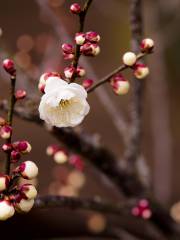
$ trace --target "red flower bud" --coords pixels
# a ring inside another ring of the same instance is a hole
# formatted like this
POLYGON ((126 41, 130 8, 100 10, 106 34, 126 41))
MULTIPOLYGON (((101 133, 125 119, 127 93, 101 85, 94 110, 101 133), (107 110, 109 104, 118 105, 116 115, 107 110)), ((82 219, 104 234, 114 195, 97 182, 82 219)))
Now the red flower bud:
POLYGON ((62 44, 62 49, 64 53, 68 54, 72 54, 74 51, 73 46, 71 44, 67 44, 66 43, 62 44))
POLYGON ((82 171, 83 171, 84 167, 84 163, 80 156, 75 154, 71 155, 69 159, 69 163, 74 166, 77 170, 82 171))
POLYGON ((70 11, 74 14, 79 14, 81 11, 81 6, 77 3, 75 3, 70 6, 70 11))
POLYGON ((73 60, 74 58, 74 54, 69 54, 63 53, 63 56, 65 60, 73 60))
POLYGON ((86 72, 84 68, 79 66, 78 66, 76 70, 76 73, 78 77, 82 77, 85 76, 86 72))
POLYGON ((11 151, 11 162, 14 163, 18 162, 18 160, 19 160, 21 156, 19 152, 15 150, 11 151))
POLYGON ((32 148, 29 142, 27 141, 20 141, 13 143, 13 147, 18 151, 23 154, 29 153, 30 152, 32 148))
POLYGON ((134 74, 136 78, 141 79, 145 78, 149 73, 149 68, 144 64, 135 64, 134 69, 134 74))
POLYGON ((6 144, 3 144, 2 149, 4 152, 10 152, 13 148, 12 144, 8 143, 4 143, 6 144))
POLYGON ((90 79, 87 79, 83 80, 82 84, 85 89, 87 89, 93 85, 94 81, 90 79))
POLYGON ((130 86, 129 82, 120 74, 115 75, 113 78, 112 78, 110 83, 113 88, 114 92, 118 95, 123 95, 128 93, 130 86))
POLYGON ((1 138, 6 139, 10 138, 10 137, 12 133, 12 127, 8 125, 3 125, 5 126, 2 126, 0 130, 0 134, 1 138))
POLYGON ((9 59, 5 59, 3 62, 3 67, 7 73, 9 73, 11 75, 15 75, 16 71, 13 60, 9 59))
POLYGON ((148 200, 144 199, 143 199, 139 201, 137 205, 138 206, 136 206, 131 210, 132 214, 133 215, 137 217, 142 217, 140 218, 148 219, 150 218, 152 214, 149 204, 148 200))
POLYGON ((148 38, 144 39, 143 39, 140 45, 141 51, 144 52, 151 52, 153 50, 154 46, 154 41, 152 39, 148 38))
POLYGON ((97 56, 100 52, 100 46, 99 48, 98 44, 88 43, 90 42, 86 43, 83 45, 82 45, 80 49, 81 53, 82 54, 86 56, 97 56))
POLYGON ((74 75, 76 71, 74 67, 72 66, 68 67, 67 66, 64 70, 64 74, 66 78, 71 79, 73 75, 74 75))
POLYGON ((87 32, 85 36, 86 40, 93 43, 96 43, 100 41, 100 35, 98 33, 91 31, 89 32, 87 32))
POLYGON ((20 99, 24 99, 25 98, 27 94, 25 90, 18 89, 20 90, 17 90, 15 94, 15 97, 18 101, 20 99))

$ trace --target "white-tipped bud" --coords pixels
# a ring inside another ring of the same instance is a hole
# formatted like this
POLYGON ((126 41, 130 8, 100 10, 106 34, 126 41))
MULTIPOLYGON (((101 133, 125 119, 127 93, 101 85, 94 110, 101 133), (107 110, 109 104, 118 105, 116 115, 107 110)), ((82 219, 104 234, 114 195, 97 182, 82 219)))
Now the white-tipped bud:
POLYGON ((78 66, 76 70, 76 73, 78 77, 82 77, 85 76, 86 72, 84 68, 79 66, 78 66))
POLYGON ((4 221, 13 216, 15 212, 13 205, 7 200, 3 200, 1 201, 0 202, 0 220, 3 221, 4 221))
POLYGON ((22 199, 20 201, 15 204, 15 209, 19 212, 29 212, 32 208, 34 204, 34 199, 28 199, 30 200, 22 199))
POLYGON ((67 162, 68 158, 68 157, 65 151, 61 150, 57 151, 54 155, 54 161, 59 164, 63 164, 63 163, 67 162))
POLYGON ((67 66, 64 70, 64 74, 66 78, 71 79, 73 75, 74 75, 76 71, 74 67, 72 66, 68 67, 67 66))
POLYGON ((27 199, 32 199, 36 198, 37 194, 37 191, 34 185, 30 184, 25 184, 21 186, 20 191, 27 199))
POLYGON ((135 53, 131 52, 126 52, 123 56, 123 63, 128 66, 133 66, 136 62, 137 58, 135 53))
POLYGON ((83 45, 84 44, 86 39, 86 35, 83 33, 76 33, 75 37, 75 41, 77 45, 83 45))
POLYGON ((9 184, 10 180, 9 176, 7 175, 0 175, 0 191, 2 191, 6 190, 9 184))
POLYGON ((3 125, 5 126, 2 126, 0 130, 0 134, 1 138, 5 139, 9 139, 12 133, 12 127, 8 125, 3 125))
POLYGON ((149 73, 149 68, 144 64, 136 64, 134 70, 134 74, 136 78, 141 79, 145 78, 149 73))
POLYGON ((16 170, 16 172, 19 172, 22 176, 23 178, 31 180, 31 179, 35 178, 38 174, 38 168, 36 164, 34 162, 30 161, 28 161, 21 163, 21 164, 16 170))
POLYGON ((32 149, 32 148, 29 142, 27 141, 23 141, 25 140, 21 141, 20 141, 13 143, 13 147, 18 151, 23 154, 29 153, 32 149))
POLYGON ((124 95, 128 93, 130 86, 129 80, 128 82, 121 74, 118 74, 116 75, 112 78, 111 83, 110 81, 112 87, 113 87, 114 92, 118 95, 124 95))
POLYGON ((154 41, 152 39, 148 38, 144 39, 143 39, 140 45, 141 51, 144 52, 151 52, 154 47, 154 41))
POLYGON ((53 145, 49 145, 46 150, 46 154, 49 156, 51 156, 55 154, 59 149, 59 146, 55 144, 51 144, 53 145))

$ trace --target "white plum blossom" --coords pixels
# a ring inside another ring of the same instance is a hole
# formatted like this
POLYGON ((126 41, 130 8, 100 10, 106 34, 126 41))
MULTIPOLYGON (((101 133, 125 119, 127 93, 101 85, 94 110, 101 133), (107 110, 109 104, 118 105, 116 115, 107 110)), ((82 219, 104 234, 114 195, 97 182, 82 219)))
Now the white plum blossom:
POLYGON ((85 89, 81 85, 74 83, 69 84, 65 81, 57 77, 49 77, 46 83, 45 92, 41 99, 39 107, 40 118, 50 125, 58 127, 73 127, 81 123, 86 115, 89 113, 90 107, 86 99, 87 97, 87 93, 85 89))

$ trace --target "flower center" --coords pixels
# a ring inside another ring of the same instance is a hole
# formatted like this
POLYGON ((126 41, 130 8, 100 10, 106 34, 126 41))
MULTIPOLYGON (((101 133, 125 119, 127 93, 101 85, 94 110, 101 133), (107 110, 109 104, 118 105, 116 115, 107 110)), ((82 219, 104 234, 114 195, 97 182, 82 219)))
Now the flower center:
POLYGON ((70 100, 67 100, 61 99, 59 103, 59 106, 62 108, 64 108, 70 105, 70 100))

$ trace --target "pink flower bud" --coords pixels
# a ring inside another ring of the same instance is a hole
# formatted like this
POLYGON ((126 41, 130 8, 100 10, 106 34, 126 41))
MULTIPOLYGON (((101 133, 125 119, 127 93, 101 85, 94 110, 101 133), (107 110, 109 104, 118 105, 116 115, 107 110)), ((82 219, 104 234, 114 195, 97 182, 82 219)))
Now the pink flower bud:
POLYGON ((72 66, 68 67, 67 66, 64 70, 64 74, 66 78, 71 79, 73 75, 74 75, 76 71, 74 67, 72 66))
POLYGON ((78 66, 76 70, 76 73, 78 77, 82 77, 85 76, 86 72, 84 68, 79 66, 78 66))
POLYGON ((8 143, 6 143, 2 145, 2 150, 5 152, 10 152, 13 148, 12 144, 8 143))
POLYGON ((10 138, 12 133, 12 127, 8 125, 3 125, 5 126, 2 126, 0 130, 0 134, 1 138, 6 139, 10 138))
POLYGON ((18 161, 21 157, 20 153, 19 152, 19 151, 14 150, 12 151, 11 152, 11 162, 14 163, 18 162, 18 161))
POLYGON ((17 90, 15 94, 15 97, 18 101, 20 99, 24 99, 25 98, 27 94, 25 90, 20 90, 22 89, 18 90, 17 90))
POLYGON ((52 156, 59 150, 59 146, 54 144, 49 146, 48 146, 46 150, 47 155, 52 156))
POLYGON ((6 220, 14 215, 15 211, 13 205, 7 200, 1 200, 0 203, 0 220, 4 221, 5 220, 6 220))
POLYGON ((80 50, 83 55, 88 56, 97 56, 100 52, 100 46, 99 48, 98 44, 89 43, 85 43, 85 44, 81 46, 80 50))
POLYGON ((21 162, 20 166, 15 169, 15 172, 17 172, 21 174, 23 178, 31 180, 31 179, 35 178, 38 174, 38 168, 34 162, 30 161, 27 161, 22 163, 21 162))
POLYGON ((145 78, 149 73, 149 68, 144 64, 136 64, 134 67, 134 74, 136 78, 141 79, 145 78))
POLYGON ((67 153, 63 150, 58 150, 54 155, 54 161, 59 164, 63 164, 63 163, 67 162, 68 158, 67 153))
POLYGON ((64 53, 68 54, 72 54, 74 51, 73 46, 71 44, 67 44, 66 43, 62 44, 62 49, 64 53))
POLYGON ((136 62, 137 58, 135 53, 131 52, 126 52, 123 56, 123 63, 128 66, 133 66, 136 62))
POLYGON ((35 187, 31 184, 25 184, 21 186, 20 189, 20 193, 24 196, 27 201, 28 198, 28 200, 36 198, 37 194, 37 191, 35 187))
POLYGON ((34 199, 29 199, 27 200, 22 198, 20 201, 15 203, 15 209, 19 212, 29 212, 32 208, 34 204, 34 199))
POLYGON ((5 59, 3 62, 3 67, 6 71, 8 73, 11 75, 15 75, 16 71, 14 64, 14 62, 10 59, 5 59))
POLYGON ((73 60, 74 58, 74 54, 69 54, 63 53, 63 56, 65 60, 73 60))
POLYGON ((85 37, 86 35, 85 34, 80 32, 81 33, 76 33, 75 37, 75 41, 77 45, 83 45, 85 42, 86 38, 85 37))
POLYGON ((10 177, 7 175, 5 175, 1 174, 0 177, 0 192, 6 190, 8 188, 10 180, 10 177))
POLYGON ((69 163, 74 166, 77 170, 82 171, 84 170, 84 163, 80 156, 75 154, 74 154, 72 155, 71 155, 69 159, 69 163))
POLYGON ((2 117, 0 117, 0 126, 4 126, 6 124, 6 120, 2 117))
POLYGON ((139 201, 137 205, 136 207, 135 205, 134 209, 133 207, 131 211, 132 215, 137 216, 135 217, 140 217, 145 219, 149 219, 151 217, 152 213, 151 209, 150 208, 148 200, 144 199, 143 199, 139 201))
POLYGON ((97 33, 92 31, 88 31, 90 32, 87 32, 85 36, 87 41, 94 43, 96 43, 100 41, 100 35, 97 33))
POLYGON ((79 14, 81 11, 81 6, 77 3, 75 3, 70 6, 70 11, 74 14, 79 14))
POLYGON ((27 141, 20 141, 13 143, 13 147, 18 151, 23 154, 29 153, 30 152, 32 148, 29 142, 27 141))
POLYGON ((40 92, 44 93, 44 89, 46 84, 46 80, 50 77, 61 77, 59 73, 55 72, 48 72, 43 74, 42 74, 39 81, 38 88, 40 92))
POLYGON ((112 79, 111 82, 110 81, 112 87, 113 87, 114 92, 118 95, 123 95, 128 93, 130 86, 129 82, 120 74, 115 75, 112 79))
POLYGON ((83 80, 82 84, 85 89, 87 89, 93 85, 94 81, 90 79, 87 79, 83 80))
POLYGON ((140 45, 141 51, 144 52, 151 52, 153 50, 154 46, 154 41, 152 39, 148 38, 144 39, 143 39, 140 45))

